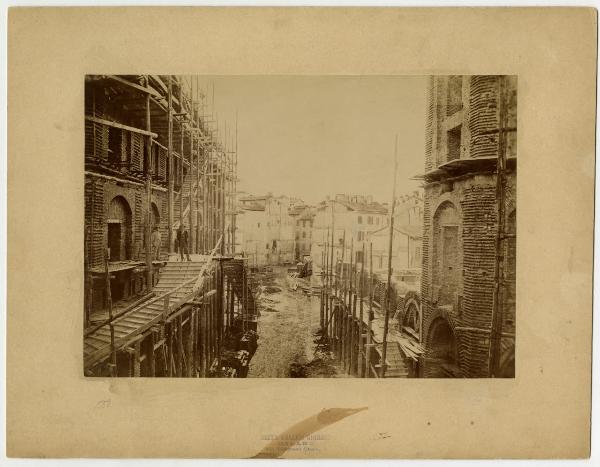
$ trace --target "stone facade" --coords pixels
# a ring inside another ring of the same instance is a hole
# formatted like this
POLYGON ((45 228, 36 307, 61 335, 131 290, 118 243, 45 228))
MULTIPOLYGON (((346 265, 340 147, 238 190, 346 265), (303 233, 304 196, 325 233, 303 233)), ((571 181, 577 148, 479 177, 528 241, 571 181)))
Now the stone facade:
POLYGON ((261 266, 269 264, 274 265, 292 263, 294 258, 294 242, 295 220, 289 213, 291 199, 285 196, 275 196, 269 194, 262 196, 243 196, 239 198, 238 203, 239 210, 237 224, 237 235, 240 249, 239 253, 250 257, 250 264, 261 266))
POLYGON ((312 231, 311 255, 315 264, 322 268, 323 251, 326 242, 330 245, 332 223, 335 223, 334 244, 334 257, 344 258, 344 263, 350 263, 351 252, 353 248, 352 262, 359 263, 363 262, 362 251, 363 245, 368 256, 368 243, 367 239, 369 234, 387 225, 389 221, 387 204, 375 203, 370 196, 339 194, 333 199, 328 199, 318 204, 316 208, 312 231), (342 245, 345 237, 345 251, 342 245))

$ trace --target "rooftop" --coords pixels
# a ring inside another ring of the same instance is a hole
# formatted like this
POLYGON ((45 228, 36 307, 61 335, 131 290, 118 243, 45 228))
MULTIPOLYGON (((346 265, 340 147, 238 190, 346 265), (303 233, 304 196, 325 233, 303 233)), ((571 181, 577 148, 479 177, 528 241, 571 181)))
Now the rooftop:
MULTIPOLYGON (((356 202, 345 200, 335 199, 337 200, 329 200, 345 207, 350 211, 354 211, 362 213, 387 214, 388 210, 385 205, 377 202, 356 202)), ((317 210, 322 210, 326 209, 329 205, 329 201, 323 201, 317 206, 317 210)))
MULTIPOLYGON (((405 224, 401 225, 394 225, 394 232, 405 235, 409 237, 414 239, 418 239, 422 238, 422 233, 423 227, 420 225, 412 225, 405 224)), ((386 233, 388 229, 388 226, 385 226, 377 230, 370 232, 369 231, 369 235, 381 235, 386 233)))

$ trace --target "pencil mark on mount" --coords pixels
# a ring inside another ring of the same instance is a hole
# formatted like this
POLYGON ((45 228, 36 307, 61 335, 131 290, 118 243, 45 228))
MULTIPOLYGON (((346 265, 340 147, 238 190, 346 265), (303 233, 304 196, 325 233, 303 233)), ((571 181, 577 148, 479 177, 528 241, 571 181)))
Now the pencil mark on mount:
MULTIPOLYGON (((87 377, 121 377, 446 378, 514 377, 516 336, 517 77, 511 76, 243 76, 89 75, 85 77, 84 301, 83 370, 87 377)), ((570 274, 560 291, 568 296, 581 281, 570 274)), ((570 255, 568 270, 578 269, 570 255)), ((391 435, 381 432, 376 439, 387 439, 391 435)))
POLYGON ((107 400, 101 400, 96 403, 95 408, 98 409, 103 409, 110 408, 111 406, 111 400, 109 399, 105 399, 107 400))

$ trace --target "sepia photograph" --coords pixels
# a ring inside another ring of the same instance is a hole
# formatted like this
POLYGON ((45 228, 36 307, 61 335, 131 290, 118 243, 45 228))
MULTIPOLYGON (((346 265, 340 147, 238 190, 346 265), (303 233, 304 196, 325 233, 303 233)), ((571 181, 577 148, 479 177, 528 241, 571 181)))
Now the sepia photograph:
POLYGON ((84 244, 83 372, 89 377, 266 378, 515 378, 516 337, 516 256, 517 76, 505 75, 355 75, 85 75, 84 244))
POLYGON ((428 459, 582 459, 592 454, 592 381, 593 313, 597 100, 597 10, 593 8, 205 7, 10 7, 7 46, 7 187, 6 454, 14 458, 123 459, 428 459))

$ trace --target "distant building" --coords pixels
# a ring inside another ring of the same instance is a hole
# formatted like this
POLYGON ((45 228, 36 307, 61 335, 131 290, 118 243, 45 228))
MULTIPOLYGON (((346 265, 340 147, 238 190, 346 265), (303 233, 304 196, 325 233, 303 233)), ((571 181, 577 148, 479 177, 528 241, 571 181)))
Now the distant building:
POLYGON ((305 255, 311 254, 312 241, 313 235, 313 223, 315 215, 315 208, 302 203, 298 203, 290 207, 289 214, 292 218, 292 222, 294 226, 295 245, 294 252, 295 261, 299 261, 305 255))
POLYGON ((330 244, 332 235, 331 230, 334 224, 334 260, 344 258, 344 262, 350 262, 351 247, 354 246, 353 262, 363 262, 362 247, 368 252, 367 237, 368 233, 378 230, 387 225, 388 221, 387 215, 388 211, 387 205, 374 202, 371 196, 339 194, 333 199, 329 199, 322 202, 316 207, 312 233, 313 239, 311 251, 314 264, 322 266, 323 251, 326 242, 330 244), (345 252, 343 247, 345 237, 345 252))
POLYGON ((423 376, 432 377, 450 376, 483 377, 490 375, 489 357, 495 282, 499 283, 499 302, 502 315, 500 370, 498 376, 514 376, 516 253, 516 131, 517 85, 515 77, 483 76, 442 76, 429 78, 425 157, 422 293, 423 331, 426 354, 422 367, 423 376), (496 167, 502 150, 506 156, 507 167, 504 199, 497 200, 496 167), (499 204, 504 208, 505 229, 500 251, 496 250, 499 204), (504 274, 495 278, 495 267, 503 258, 504 274))
POLYGON ((238 199, 238 209, 236 221, 236 237, 237 241, 236 250, 236 254, 242 254, 250 258, 249 263, 250 266, 261 266, 267 264, 267 257, 269 242, 269 232, 267 228, 267 219, 265 211, 267 196, 246 196, 238 199))
POLYGON ((250 265, 272 265, 292 263, 294 259, 294 226, 293 219, 289 214, 290 198, 283 196, 275 196, 269 194, 262 196, 243 196, 238 199, 237 231, 238 243, 238 253, 242 253, 250 258, 250 265))
MULTIPOLYGON (((411 194, 400 197, 397 202, 394 217, 394 229, 392 255, 392 269, 395 275, 403 275, 410 270, 411 275, 420 278, 420 274, 422 259, 423 200, 422 196, 418 191, 411 194)), ((373 269, 378 270, 387 270, 388 264, 389 234, 389 226, 386 219, 386 225, 368 234, 367 239, 373 246, 373 269)))

